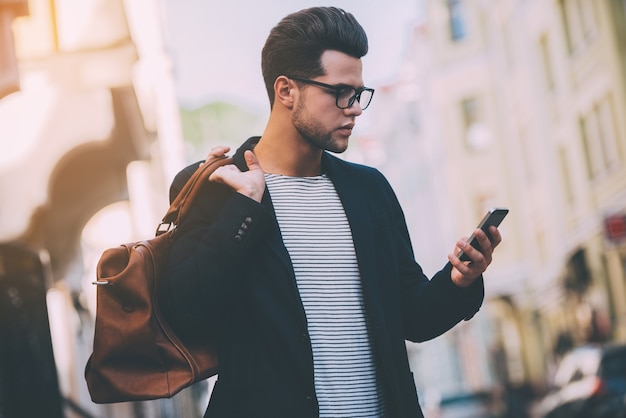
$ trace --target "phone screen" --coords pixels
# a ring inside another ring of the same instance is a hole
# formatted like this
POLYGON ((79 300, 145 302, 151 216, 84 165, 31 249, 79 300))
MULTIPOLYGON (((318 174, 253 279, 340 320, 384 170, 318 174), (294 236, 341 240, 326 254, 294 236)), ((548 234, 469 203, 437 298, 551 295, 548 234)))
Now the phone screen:
MULTIPOLYGON (((491 238, 489 234, 488 229, 491 225, 498 227, 502 221, 509 211, 507 208, 498 208, 493 208, 489 210, 481 221, 476 228, 483 230, 487 235, 490 240, 491 238)), ((473 232, 468 240, 472 246, 480 251, 481 249, 477 239, 476 238, 473 232)), ((470 261, 469 257, 461 250, 457 255, 461 261, 470 261)))

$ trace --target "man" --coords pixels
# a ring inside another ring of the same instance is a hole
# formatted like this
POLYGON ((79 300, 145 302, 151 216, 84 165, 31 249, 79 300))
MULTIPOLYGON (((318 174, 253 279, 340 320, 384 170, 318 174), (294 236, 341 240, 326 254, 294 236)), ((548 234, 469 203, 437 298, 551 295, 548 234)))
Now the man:
MULTIPOLYGON (((429 281, 415 261, 402 210, 388 182, 378 170, 342 161, 328 152, 345 152, 356 119, 371 100, 374 90, 363 87, 361 58, 368 50, 366 33, 352 15, 337 8, 311 8, 287 16, 271 31, 262 52, 262 68, 272 110, 263 136, 249 139, 234 155, 234 164, 215 170, 188 220, 178 229, 159 297, 169 322, 184 339, 217 336, 220 370, 205 417, 281 417, 422 417, 404 341, 424 341, 440 335, 462 320, 471 318, 481 305, 484 293, 481 275, 492 260, 492 250, 502 240, 496 227, 490 229, 491 240, 477 229, 481 252, 460 239, 455 245, 469 255, 471 262, 461 262, 454 254, 448 255, 448 264, 429 281)), ((197 163, 180 172, 172 186, 173 196, 197 167, 197 163)), ((210 153, 220 156, 230 150, 219 146, 210 153)))

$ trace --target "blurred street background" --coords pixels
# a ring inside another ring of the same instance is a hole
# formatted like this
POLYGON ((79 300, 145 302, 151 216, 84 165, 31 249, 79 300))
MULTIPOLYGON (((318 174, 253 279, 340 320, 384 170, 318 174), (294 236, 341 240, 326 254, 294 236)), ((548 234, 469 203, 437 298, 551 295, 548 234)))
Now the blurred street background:
MULTIPOLYGON (((485 277, 486 302, 477 315, 436 340, 421 344, 406 343, 426 417, 540 417, 559 403, 556 387, 584 381, 586 370, 622 353, 607 347, 626 342, 626 0, 392 0, 375 4, 354 0, 337 0, 333 4, 354 14, 368 33, 371 50, 364 59, 364 84, 377 89, 371 106, 358 118, 346 159, 378 167, 392 183, 404 208, 418 262, 430 276, 442 267, 459 236, 469 235, 488 208, 503 205, 511 210, 500 229, 504 238, 485 277), (556 372, 570 354, 574 365, 579 357, 586 367, 556 372)), ((202 417, 212 385, 204 381, 167 400, 105 405, 92 404, 82 373, 91 350, 95 312, 95 265, 105 248, 152 236, 168 205, 168 187, 174 175, 187 164, 204 158, 211 146, 225 144, 235 148, 248 137, 261 134, 270 109, 260 71, 261 48, 270 29, 287 13, 322 4, 313 1, 119 0, 0 0, 0 418, 40 417, 202 417)), ((580 396, 597 399, 612 385, 596 378, 580 396)), ((624 411, 623 393, 607 417, 624 411)), ((619 374, 626 381, 626 359, 624 365, 619 374)))

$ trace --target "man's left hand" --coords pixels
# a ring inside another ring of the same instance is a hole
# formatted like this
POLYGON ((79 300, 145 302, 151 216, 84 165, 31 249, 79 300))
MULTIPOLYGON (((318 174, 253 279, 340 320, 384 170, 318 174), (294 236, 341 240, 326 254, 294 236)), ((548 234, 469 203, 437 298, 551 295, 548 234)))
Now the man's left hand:
POLYGON ((466 287, 470 285, 479 277, 480 277, 491 263, 494 249, 503 240, 496 226, 490 226, 489 231, 491 237, 491 241, 486 233, 479 228, 473 233, 477 239, 480 246, 479 250, 470 245, 467 239, 462 239, 457 242, 454 254, 449 254, 448 258, 453 267, 451 274, 453 282, 460 287, 466 287), (461 261, 457 255, 461 249, 469 258, 471 261, 461 261))

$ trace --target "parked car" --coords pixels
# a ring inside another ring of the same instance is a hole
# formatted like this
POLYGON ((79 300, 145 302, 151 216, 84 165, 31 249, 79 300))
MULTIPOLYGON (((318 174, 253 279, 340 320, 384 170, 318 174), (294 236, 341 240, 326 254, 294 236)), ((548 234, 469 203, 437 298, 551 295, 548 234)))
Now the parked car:
POLYGON ((536 411, 539 416, 546 418, 615 418, 626 417, 626 406, 625 402, 626 390, 626 345, 589 345, 576 348, 565 354, 555 373, 552 390, 541 400, 536 411))

